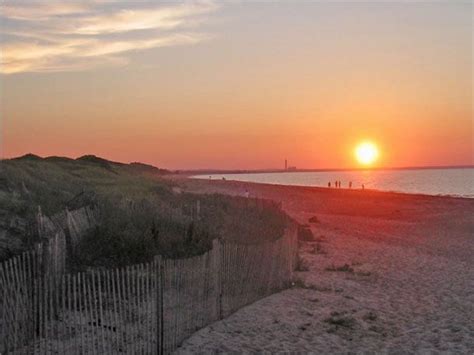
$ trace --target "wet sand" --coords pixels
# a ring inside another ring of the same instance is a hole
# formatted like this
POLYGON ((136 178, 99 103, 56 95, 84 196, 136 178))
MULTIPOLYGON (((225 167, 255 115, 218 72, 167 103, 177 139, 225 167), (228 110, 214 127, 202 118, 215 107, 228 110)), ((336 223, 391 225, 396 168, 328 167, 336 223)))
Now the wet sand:
POLYGON ((283 203, 283 208, 299 222, 310 225, 315 237, 314 242, 301 242, 300 251, 304 271, 296 272, 293 288, 261 300, 238 311, 226 319, 204 328, 185 341, 177 353, 244 352, 388 353, 452 353, 473 354, 474 348, 474 200, 470 199, 389 193, 371 191, 262 185, 227 181, 178 180, 186 191, 204 193, 216 192, 243 196, 247 189, 253 197, 270 198, 283 203), (308 219, 315 216, 317 223, 309 223, 308 219))

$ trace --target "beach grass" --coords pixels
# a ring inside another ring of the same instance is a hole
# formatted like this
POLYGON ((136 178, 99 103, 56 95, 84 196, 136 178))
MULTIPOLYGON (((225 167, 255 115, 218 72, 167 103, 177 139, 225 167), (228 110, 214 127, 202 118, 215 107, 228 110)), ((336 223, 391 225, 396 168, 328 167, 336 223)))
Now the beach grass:
POLYGON ((95 205, 100 211, 100 225, 87 233, 81 243, 76 260, 79 266, 114 266, 147 261, 157 254, 175 258, 200 254, 210 249, 213 238, 222 238, 247 243, 276 239, 282 235, 286 222, 286 216, 274 205, 263 206, 254 200, 241 197, 233 197, 216 194, 199 195, 174 191, 175 184, 172 180, 163 178, 170 172, 140 163, 126 164, 112 162, 93 156, 86 156, 75 160, 61 157, 42 158, 30 155, 21 158, 0 161, 0 213, 4 222, 0 227, 4 232, 0 238, 0 257, 5 258, 29 248, 37 240, 31 227, 40 206, 44 215, 51 216, 67 209, 72 210, 85 206, 95 205), (23 228, 11 228, 19 224, 23 228))

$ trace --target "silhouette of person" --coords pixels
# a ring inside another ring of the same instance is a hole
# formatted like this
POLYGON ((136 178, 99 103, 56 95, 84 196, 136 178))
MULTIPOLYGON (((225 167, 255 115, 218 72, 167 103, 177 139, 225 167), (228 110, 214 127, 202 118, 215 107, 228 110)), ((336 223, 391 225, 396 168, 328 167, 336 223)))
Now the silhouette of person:
POLYGON ((362 185, 362 189, 364 190, 365 189, 365 185, 363 183, 362 185))
POLYGON ((350 181, 349 183, 349 187, 351 190, 352 186, 352 181, 350 181))
POLYGON ((338 188, 338 182, 336 179, 335 183, 335 187, 338 188))
POLYGON ((328 188, 332 187, 331 186, 331 182, 328 182, 328 188))

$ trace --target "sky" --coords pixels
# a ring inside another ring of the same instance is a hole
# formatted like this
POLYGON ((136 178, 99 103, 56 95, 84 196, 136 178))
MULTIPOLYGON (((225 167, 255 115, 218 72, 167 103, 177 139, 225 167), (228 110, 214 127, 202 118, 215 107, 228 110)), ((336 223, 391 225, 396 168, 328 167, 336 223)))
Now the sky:
POLYGON ((350 168, 359 166, 353 152, 359 142, 370 140, 378 146, 379 158, 374 167, 474 165, 472 24, 473 6, 471 1, 340 2, 336 1, 302 2, 128 2, 96 1, 28 2, 6 0, 0 4, 0 84, 1 156, 7 158, 29 153, 75 157, 91 154, 122 162, 138 161, 170 169, 258 169, 283 167, 285 159, 298 168, 350 168))

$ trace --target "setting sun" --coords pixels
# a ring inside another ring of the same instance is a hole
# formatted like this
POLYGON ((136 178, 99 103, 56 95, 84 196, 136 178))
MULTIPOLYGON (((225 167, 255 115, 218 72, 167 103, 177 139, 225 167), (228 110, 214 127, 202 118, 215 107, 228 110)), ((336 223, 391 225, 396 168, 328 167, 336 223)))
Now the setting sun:
POLYGON ((355 154, 358 162, 364 165, 371 165, 377 160, 379 153, 377 146, 374 143, 370 142, 364 142, 362 143, 361 143, 356 147, 355 154))

